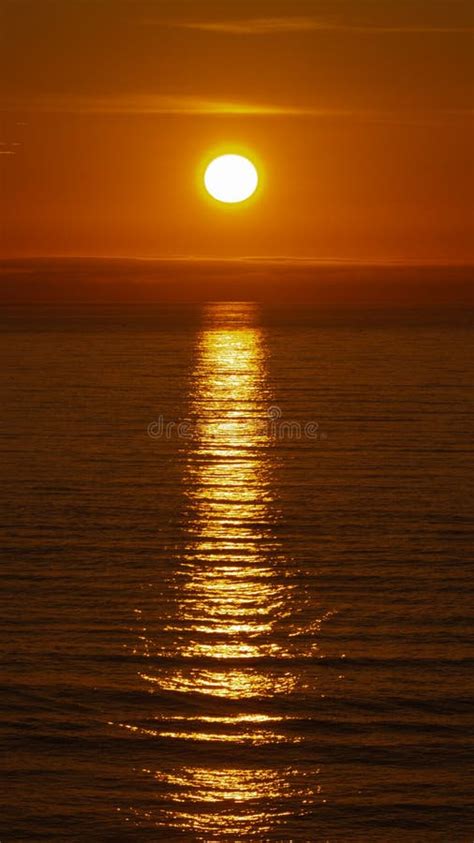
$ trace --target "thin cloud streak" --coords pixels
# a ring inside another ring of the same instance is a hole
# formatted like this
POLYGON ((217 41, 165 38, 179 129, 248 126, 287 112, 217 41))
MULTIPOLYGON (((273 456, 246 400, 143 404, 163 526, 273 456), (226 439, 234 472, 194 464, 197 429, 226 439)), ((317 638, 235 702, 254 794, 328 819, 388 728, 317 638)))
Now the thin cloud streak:
POLYGON ((99 97, 73 96, 66 97, 58 96, 38 97, 4 100, 1 106, 1 111, 8 112, 54 114, 74 114, 114 116, 129 115, 228 116, 283 117, 287 116, 322 119, 348 119, 365 122, 419 125, 437 125, 448 120, 467 119, 473 115, 471 109, 421 110, 390 109, 386 110, 372 110, 319 107, 310 105, 292 106, 281 104, 264 104, 234 101, 215 100, 199 96, 181 95, 136 95, 99 97))
POLYGON ((3 101, 2 110, 7 111, 54 113, 118 115, 125 114, 148 115, 264 115, 288 115, 311 114, 313 110, 282 106, 208 99, 199 96, 149 94, 151 95, 92 97, 78 96, 29 98, 3 101))
POLYGON ((179 115, 286 115, 312 113, 303 109, 276 105, 270 105, 209 99, 198 96, 149 94, 141 95, 133 96, 86 97, 82 96, 32 98, 4 100, 2 104, 2 111, 29 111, 47 113, 93 114, 114 115, 129 114, 144 115, 150 114, 179 115))
POLYGON ((390 26, 350 24, 331 20, 309 17, 276 17, 272 18, 253 18, 240 20, 206 21, 179 21, 145 20, 145 24, 152 26, 200 31, 233 35, 277 35, 281 33, 324 32, 335 31, 374 34, 404 33, 423 34, 457 34, 474 32, 474 27, 450 26, 410 25, 390 26))

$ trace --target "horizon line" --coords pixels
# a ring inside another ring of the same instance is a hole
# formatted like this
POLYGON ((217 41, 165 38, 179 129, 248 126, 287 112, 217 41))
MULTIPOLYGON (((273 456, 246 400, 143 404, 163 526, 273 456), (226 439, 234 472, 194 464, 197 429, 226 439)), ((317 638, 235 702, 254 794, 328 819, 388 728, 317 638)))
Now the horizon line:
POLYGON ((248 263, 302 265, 388 266, 414 267, 419 266, 435 267, 439 266, 474 267, 474 257, 458 260, 440 257, 428 258, 349 258, 277 255, 269 256, 254 255, 222 257, 214 256, 182 255, 161 255, 153 256, 131 255, 112 255, 94 254, 82 255, 60 254, 25 255, 0 256, 0 264, 17 262, 54 261, 68 260, 73 261, 127 261, 148 263, 248 263))

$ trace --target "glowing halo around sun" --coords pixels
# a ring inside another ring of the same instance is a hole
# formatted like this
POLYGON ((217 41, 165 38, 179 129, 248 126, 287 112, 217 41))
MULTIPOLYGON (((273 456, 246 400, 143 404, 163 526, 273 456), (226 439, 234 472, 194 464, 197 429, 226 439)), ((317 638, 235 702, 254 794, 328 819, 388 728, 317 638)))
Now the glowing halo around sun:
POLYGON ((224 203, 236 203, 243 202, 255 193, 259 180, 256 168, 250 160, 242 155, 232 154, 225 154, 216 158, 207 166, 204 176, 204 182, 207 192, 215 199, 224 203))

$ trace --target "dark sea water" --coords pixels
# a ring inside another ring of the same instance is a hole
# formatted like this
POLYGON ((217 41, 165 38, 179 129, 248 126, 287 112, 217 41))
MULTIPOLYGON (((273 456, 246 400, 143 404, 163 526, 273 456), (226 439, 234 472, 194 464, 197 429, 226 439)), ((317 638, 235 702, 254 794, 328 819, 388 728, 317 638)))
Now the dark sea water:
POLYGON ((2 314, 1 513, 3 545, 1 635, 3 669, 1 711, 6 748, 4 803, 0 839, 32 841, 309 841, 317 843, 462 843, 473 840, 468 732, 472 648, 469 514, 472 500, 469 320, 464 311, 283 308, 229 302, 194 306, 108 307, 9 307, 2 314))

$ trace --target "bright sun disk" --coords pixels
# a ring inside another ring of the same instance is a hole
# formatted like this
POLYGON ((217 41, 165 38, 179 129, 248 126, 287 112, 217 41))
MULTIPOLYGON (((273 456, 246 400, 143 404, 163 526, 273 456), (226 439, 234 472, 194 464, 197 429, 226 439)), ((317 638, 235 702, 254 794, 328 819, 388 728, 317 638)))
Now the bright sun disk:
POLYGON ((206 189, 211 196, 221 202, 228 203, 239 203, 250 197, 255 191, 258 185, 258 173, 253 163, 243 156, 234 154, 227 154, 215 158, 208 166, 205 172, 204 181, 206 189))

